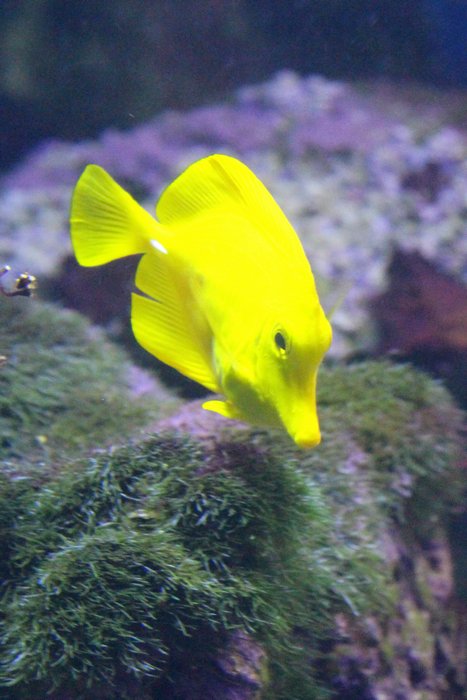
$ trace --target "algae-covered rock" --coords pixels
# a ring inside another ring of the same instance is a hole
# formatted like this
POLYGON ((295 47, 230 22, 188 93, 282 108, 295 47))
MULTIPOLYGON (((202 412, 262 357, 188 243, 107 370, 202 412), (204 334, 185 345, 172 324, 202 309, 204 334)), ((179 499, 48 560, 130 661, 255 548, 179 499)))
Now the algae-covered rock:
MULTIPOLYGON (((301 453, 281 434, 248 428, 199 410, 199 404, 187 404, 180 414, 154 425, 154 435, 125 441, 119 430, 119 447, 106 448, 89 429, 86 442, 102 449, 63 464, 44 480, 2 478, 0 532, 3 557, 2 640, 2 684, 4 696, 16 700, 49 695, 52 699, 135 698, 165 700, 311 700, 321 698, 415 698, 462 697, 463 661, 456 646, 463 629, 448 613, 456 596, 445 523, 460 501, 463 485, 459 468, 459 414, 440 385, 409 368, 373 363, 322 370, 319 391, 324 443, 314 451, 301 453)), ((149 409, 140 424, 155 421, 149 409)))
POLYGON ((44 472, 61 456, 72 454, 85 447, 101 446, 126 437, 138 430, 149 415, 155 417, 167 414, 171 400, 174 406, 176 401, 153 379, 148 380, 150 391, 139 395, 138 374, 122 351, 108 342, 102 332, 92 327, 78 314, 61 310, 56 307, 24 299, 0 298, 0 354, 4 358, 0 367, 0 456, 6 465, 23 471, 28 463, 40 463, 44 472))

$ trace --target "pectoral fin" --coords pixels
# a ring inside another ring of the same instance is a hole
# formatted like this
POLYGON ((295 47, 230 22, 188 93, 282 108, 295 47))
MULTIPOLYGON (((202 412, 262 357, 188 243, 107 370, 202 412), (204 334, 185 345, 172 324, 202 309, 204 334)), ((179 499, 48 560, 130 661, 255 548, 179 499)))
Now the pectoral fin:
POLYGON ((229 402, 218 400, 210 400, 202 404, 202 408, 209 411, 215 412, 227 418, 232 419, 236 419, 240 420, 241 418, 238 412, 233 405, 229 402))

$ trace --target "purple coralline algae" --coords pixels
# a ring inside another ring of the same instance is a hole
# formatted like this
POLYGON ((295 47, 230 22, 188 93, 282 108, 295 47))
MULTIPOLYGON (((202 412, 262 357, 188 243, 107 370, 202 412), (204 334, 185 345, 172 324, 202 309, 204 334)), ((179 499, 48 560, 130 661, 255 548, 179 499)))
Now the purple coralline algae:
POLYGON ((334 335, 333 354, 340 356, 364 343, 368 317, 367 301, 383 288, 385 268, 394 246, 417 251, 440 264, 448 272, 465 279, 467 275, 467 133, 454 122, 466 107, 466 97, 380 85, 357 86, 316 77, 301 77, 286 70, 263 84, 242 88, 227 102, 183 112, 168 111, 126 132, 110 128, 95 140, 76 143, 46 142, 2 178, 0 185, 0 261, 42 276, 53 274, 62 260, 71 253, 67 224, 72 187, 83 168, 90 162, 102 165, 152 211, 161 191, 186 165, 210 153, 221 152, 240 157, 256 172, 277 199, 295 227, 310 258, 326 308, 339 303, 333 317, 334 335))

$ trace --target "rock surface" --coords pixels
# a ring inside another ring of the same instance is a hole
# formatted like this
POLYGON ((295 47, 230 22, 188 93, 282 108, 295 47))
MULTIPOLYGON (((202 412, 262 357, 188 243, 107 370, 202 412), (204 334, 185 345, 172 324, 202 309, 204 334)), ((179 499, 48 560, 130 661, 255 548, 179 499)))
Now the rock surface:
POLYGON ((3 461, 0 479, 0 514, 2 658, 0 696, 13 700, 49 696, 55 700, 117 700, 137 697, 143 700, 320 700, 327 697, 368 700, 460 700, 466 693, 465 640, 465 574, 452 547, 465 551, 465 530, 452 534, 465 515, 460 413, 440 386, 413 370, 378 362, 322 369, 318 397, 323 435, 321 447, 306 453, 296 449, 284 435, 238 424, 202 410, 199 402, 186 403, 179 412, 168 400, 162 420, 152 401, 142 401, 149 384, 143 375, 130 382, 120 353, 75 315, 23 299, 5 299, 3 326, 7 363, 0 370, 0 380, 6 381, 15 361, 15 382, 4 383, 1 418, 3 461), (88 371, 108 383, 107 410, 89 412, 79 393, 88 371), (63 439, 64 399, 70 413, 65 423, 76 430, 74 439, 63 439), (28 358, 40 359, 40 373, 29 372, 28 358), (12 442, 11 420, 19 427, 23 440, 12 442))
POLYGON ((388 290, 372 302, 373 313, 377 326, 379 339, 376 352, 382 354, 393 353, 442 378, 461 405, 467 409, 467 286, 444 272, 417 252, 409 253, 396 249, 388 269, 389 285, 388 290))

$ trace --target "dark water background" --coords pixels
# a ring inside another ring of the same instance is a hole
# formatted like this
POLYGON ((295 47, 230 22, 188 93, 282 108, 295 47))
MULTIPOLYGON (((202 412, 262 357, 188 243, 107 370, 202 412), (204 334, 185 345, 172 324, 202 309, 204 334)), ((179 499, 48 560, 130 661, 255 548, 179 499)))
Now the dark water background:
POLYGON ((463 0, 299 0, 284 2, 280 0, 115 0, 111 3, 77 0, 2 0, 0 7, 0 169, 4 170, 36 143, 49 136, 70 139, 93 137, 107 126, 130 127, 167 108, 184 108, 222 98, 234 87, 267 79, 280 69, 289 68, 302 74, 315 73, 339 79, 377 78, 458 88, 467 85, 467 3, 463 0))

